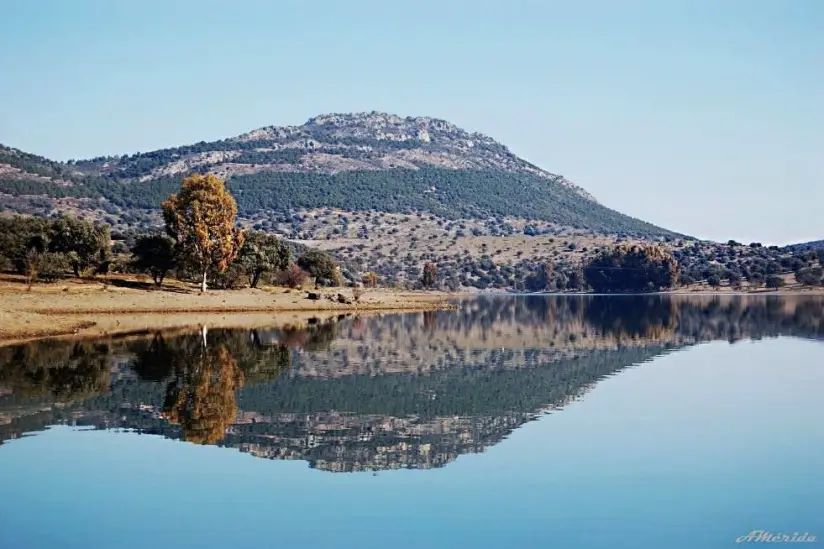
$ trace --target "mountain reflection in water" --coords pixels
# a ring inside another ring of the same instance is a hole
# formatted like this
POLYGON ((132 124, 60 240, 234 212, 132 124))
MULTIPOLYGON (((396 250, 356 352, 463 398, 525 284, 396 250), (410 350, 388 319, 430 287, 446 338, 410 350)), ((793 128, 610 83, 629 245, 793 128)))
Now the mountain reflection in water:
POLYGON ((581 397, 601 379, 665 353, 706 341, 754 339, 781 336, 824 339, 824 299, 817 297, 503 296, 468 299, 460 310, 342 318, 301 329, 224 329, 83 341, 49 340, 0 348, 0 443, 57 424, 130 429, 196 443, 227 446, 265 458, 307 460, 312 467, 330 471, 352 471, 441 467, 465 453, 482 452, 521 425, 581 397))

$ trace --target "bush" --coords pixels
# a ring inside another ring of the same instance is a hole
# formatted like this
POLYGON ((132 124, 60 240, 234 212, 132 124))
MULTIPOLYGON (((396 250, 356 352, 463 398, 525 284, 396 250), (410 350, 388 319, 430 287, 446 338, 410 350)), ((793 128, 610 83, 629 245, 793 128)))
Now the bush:
POLYGON ((234 263, 228 267, 225 271, 221 272, 216 270, 210 273, 209 278, 214 287, 220 289, 239 289, 244 287, 248 281, 246 271, 241 265, 234 263))
POLYGON ((771 289, 775 289, 783 287, 785 283, 783 278, 779 276, 775 275, 771 275, 766 278, 765 283, 766 287, 771 289))
POLYGON ((298 266, 299 265, 293 263, 285 270, 278 273, 277 279, 279 284, 294 289, 302 287, 304 283, 308 280, 309 274, 298 266))
POLYGON ((34 279, 49 282, 54 281, 62 277, 71 267, 71 263, 65 254, 57 253, 45 253, 40 255, 37 264, 37 271, 34 279))
POLYGON ((711 274, 707 279, 707 281, 708 285, 714 288, 719 288, 721 285, 721 280, 720 276, 716 274, 711 274))

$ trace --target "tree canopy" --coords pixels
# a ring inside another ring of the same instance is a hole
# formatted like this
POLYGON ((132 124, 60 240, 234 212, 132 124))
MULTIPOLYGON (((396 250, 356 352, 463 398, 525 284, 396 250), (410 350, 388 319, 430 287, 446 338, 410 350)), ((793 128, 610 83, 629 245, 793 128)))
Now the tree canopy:
POLYGON ((180 258, 201 274, 201 290, 205 291, 207 287, 207 274, 211 268, 219 272, 225 271, 235 258, 244 240, 243 232, 234 226, 237 209, 236 201, 226 189, 223 181, 213 175, 192 174, 184 180, 180 192, 172 195, 162 204, 167 233, 175 240, 179 250, 180 258))
POLYGON ((132 250, 134 267, 142 271, 150 273, 156 285, 160 287, 166 275, 176 265, 175 242, 168 237, 163 235, 143 235, 138 238, 132 250))
POLYGON ((316 285, 335 285, 339 284, 340 280, 338 268, 331 256, 327 253, 321 250, 311 249, 302 254, 297 261, 297 265, 316 279, 316 285))
POLYGON ((652 245, 620 245, 611 250, 604 250, 584 266, 584 276, 588 284, 597 292, 654 292, 674 287, 678 279, 678 263, 670 253, 660 247, 652 245))
POLYGON ((244 270, 249 278, 250 285, 253 289, 257 287, 262 275, 286 270, 292 261, 291 250, 277 236, 259 231, 254 231, 247 234, 237 260, 244 270))

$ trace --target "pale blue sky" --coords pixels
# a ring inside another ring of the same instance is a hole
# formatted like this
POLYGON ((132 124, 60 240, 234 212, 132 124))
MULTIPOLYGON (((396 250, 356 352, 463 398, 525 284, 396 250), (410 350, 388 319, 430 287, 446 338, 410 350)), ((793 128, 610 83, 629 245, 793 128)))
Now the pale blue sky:
POLYGON ((583 186, 606 205, 666 227, 705 238, 783 243, 824 237, 824 2, 813 0, 578 1, 477 0, 357 1, 182 1, 0 0, 0 142, 56 159, 136 152, 235 135, 263 125, 299 124, 319 113, 373 110, 440 117, 498 139, 520 155, 583 186))

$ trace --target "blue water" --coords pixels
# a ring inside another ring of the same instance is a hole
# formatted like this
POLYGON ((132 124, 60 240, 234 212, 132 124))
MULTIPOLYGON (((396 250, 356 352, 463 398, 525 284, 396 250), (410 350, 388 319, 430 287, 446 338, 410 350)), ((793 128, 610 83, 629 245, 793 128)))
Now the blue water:
POLYGON ((664 354, 600 380, 593 388, 562 409, 527 422, 481 453, 464 453, 441 468, 335 473, 308 467, 306 462, 264 459, 221 446, 188 444, 169 438, 120 430, 97 430, 59 425, 0 445, 0 548, 206 548, 243 547, 372 548, 468 547, 481 548, 718 548, 740 546, 735 539, 754 530, 824 536, 824 342, 784 336, 757 341, 710 341, 664 354))

